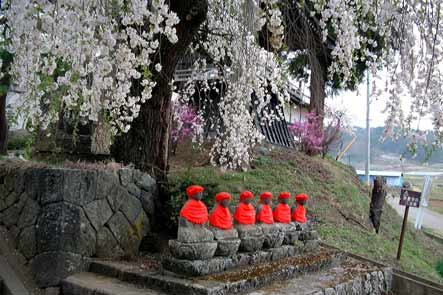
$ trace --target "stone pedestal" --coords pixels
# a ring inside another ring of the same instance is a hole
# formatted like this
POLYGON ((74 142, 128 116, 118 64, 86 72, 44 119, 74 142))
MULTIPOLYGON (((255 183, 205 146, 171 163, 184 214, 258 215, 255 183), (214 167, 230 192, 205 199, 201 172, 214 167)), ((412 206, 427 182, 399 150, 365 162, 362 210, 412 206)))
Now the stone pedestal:
POLYGON ((217 242, 214 241, 214 234, 207 228, 205 224, 195 224, 183 218, 181 218, 178 230, 177 240, 170 240, 169 245, 170 251, 173 256, 180 259, 195 260, 205 260, 213 257, 217 248, 217 242))
POLYGON ((313 230, 308 230, 306 231, 302 231, 299 236, 299 240, 303 242, 304 246, 303 247, 303 252, 310 252, 315 251, 319 248, 320 244, 320 239, 317 231, 313 230))
POLYGON ((298 241, 299 235, 299 230, 298 232, 296 226, 292 223, 275 223, 275 224, 280 231, 284 234, 284 238, 283 243, 285 245, 294 245, 295 242, 298 241))
POLYGON ((272 248, 277 248, 282 246, 284 240, 285 234, 279 230, 279 229, 276 224, 271 224, 261 223, 256 225, 258 226, 256 227, 260 227, 262 230, 264 238, 263 248, 267 249, 272 248))
POLYGON ((247 252, 254 252, 263 248, 264 238, 262 229, 256 225, 252 225, 236 224, 235 227, 238 232, 241 241, 240 246, 240 251, 247 252))
POLYGON ((210 226, 209 229, 213 233, 218 245, 215 254, 217 256, 231 256, 235 255, 238 251, 241 241, 238 237, 238 233, 236 229, 225 230, 210 226))
POLYGON ((217 248, 217 243, 215 242, 186 243, 175 240, 169 240, 169 247, 172 255, 177 258, 181 259, 194 260, 204 260, 212 258, 217 248))
POLYGON ((294 224, 296 228, 297 231, 304 231, 302 232, 308 231, 310 230, 310 226, 309 222, 304 223, 296 222, 298 221, 293 221, 292 224, 294 224))

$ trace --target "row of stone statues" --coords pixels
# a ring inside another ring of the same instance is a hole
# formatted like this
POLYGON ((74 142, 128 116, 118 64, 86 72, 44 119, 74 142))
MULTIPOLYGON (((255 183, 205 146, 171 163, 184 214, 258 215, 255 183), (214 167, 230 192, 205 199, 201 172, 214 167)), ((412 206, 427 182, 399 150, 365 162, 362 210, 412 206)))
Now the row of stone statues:
POLYGON ((215 255, 220 256, 232 256, 239 250, 246 252, 254 252, 264 248, 276 248, 284 244, 294 244, 298 237, 302 224, 307 222, 305 204, 308 199, 307 194, 298 194, 295 198, 297 205, 292 210, 288 204, 291 195, 288 191, 279 194, 278 199, 279 203, 274 209, 270 206, 273 196, 271 192, 265 192, 260 195, 260 200, 256 210, 251 203, 254 196, 252 192, 246 190, 240 194, 240 200, 233 217, 228 206, 232 198, 228 192, 220 192, 215 197, 217 205, 210 215, 206 206, 202 201, 204 187, 197 185, 192 185, 186 189, 188 200, 180 211, 179 224, 177 240, 170 240, 171 254, 177 258, 192 260, 202 260, 211 258, 215 255))

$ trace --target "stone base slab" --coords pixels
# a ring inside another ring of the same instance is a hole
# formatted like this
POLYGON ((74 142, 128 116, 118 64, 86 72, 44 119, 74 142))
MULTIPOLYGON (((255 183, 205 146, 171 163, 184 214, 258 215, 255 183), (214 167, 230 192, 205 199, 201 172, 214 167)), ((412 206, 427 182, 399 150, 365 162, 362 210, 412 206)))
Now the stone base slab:
POLYGON ((181 275, 190 276, 199 276, 212 274, 222 272, 234 268, 249 265, 253 265, 261 263, 271 262, 280 259, 293 256, 301 252, 303 250, 292 246, 281 246, 283 247, 249 253, 239 253, 231 257, 216 257, 206 260, 196 260, 192 261, 179 259, 171 257, 165 257, 162 262, 163 267, 164 269, 181 275))

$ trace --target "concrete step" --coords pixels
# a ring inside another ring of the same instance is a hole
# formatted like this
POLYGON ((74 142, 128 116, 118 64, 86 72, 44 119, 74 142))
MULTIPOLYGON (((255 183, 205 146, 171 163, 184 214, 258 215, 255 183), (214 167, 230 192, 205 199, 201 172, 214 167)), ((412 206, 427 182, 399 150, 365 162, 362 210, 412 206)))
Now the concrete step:
POLYGON ((115 278, 110 277, 88 272, 84 272, 73 275, 69 277, 62 282, 63 295, 164 295, 168 294, 159 291, 140 288, 132 284, 121 281, 115 278))

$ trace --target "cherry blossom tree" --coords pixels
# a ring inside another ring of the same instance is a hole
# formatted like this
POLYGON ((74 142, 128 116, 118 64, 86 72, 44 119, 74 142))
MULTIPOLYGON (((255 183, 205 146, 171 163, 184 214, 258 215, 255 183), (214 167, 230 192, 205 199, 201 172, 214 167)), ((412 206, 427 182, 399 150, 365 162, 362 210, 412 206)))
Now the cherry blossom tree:
MULTIPOLYGON (((112 153, 116 159, 162 177, 167 173, 171 115, 171 98, 175 65, 185 54, 196 56, 194 70, 203 70, 211 63, 218 71, 218 87, 205 78, 201 83, 206 90, 216 89, 219 93, 216 119, 209 122, 213 128, 211 158, 213 164, 232 169, 247 167, 250 163, 252 147, 262 139, 257 125, 274 119, 281 110, 269 107, 272 96, 283 102, 287 99, 286 86, 290 73, 284 52, 295 50, 311 59, 311 71, 319 73, 311 84, 311 91, 324 96, 325 80, 332 81, 342 87, 356 83, 366 68, 376 75, 379 67, 388 68, 388 82, 385 88, 373 84, 373 92, 387 91, 390 95, 386 133, 390 136, 409 135, 413 146, 419 136, 414 125, 426 113, 434 117, 435 146, 439 146, 443 138, 443 107, 441 101, 442 28, 440 24, 441 4, 437 1, 407 0, 403 1, 381 0, 350 1, 334 0, 291 1, 287 0, 125 0, 106 1, 88 0, 3 0, 0 5, 7 20, 6 25, 10 27, 9 44, 1 44, 3 49, 14 55, 14 60, 8 73, 23 93, 21 111, 27 119, 29 128, 45 129, 58 120, 61 113, 75 124, 97 122, 109 129, 113 139, 112 153), (414 99, 407 114, 402 108, 401 97, 407 94, 414 99), (293 38, 300 28, 304 31, 297 45, 293 38), (306 48, 320 48, 318 52, 306 55, 306 48), (314 39, 303 39, 311 30, 316 34, 314 39), (257 121, 257 113, 263 114, 263 121, 257 121)), ((185 101, 195 94, 195 82, 191 79, 179 91, 185 101)), ((324 108, 323 99, 315 100, 317 111, 324 108)))

